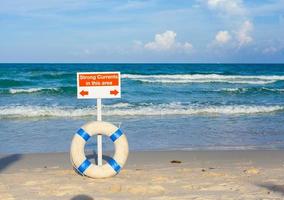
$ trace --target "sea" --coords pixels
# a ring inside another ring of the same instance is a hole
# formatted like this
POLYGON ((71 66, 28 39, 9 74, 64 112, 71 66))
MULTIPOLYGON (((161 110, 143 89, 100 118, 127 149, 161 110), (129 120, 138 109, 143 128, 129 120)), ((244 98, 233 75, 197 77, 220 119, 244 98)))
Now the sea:
MULTIPOLYGON (((115 64, 80 64, 76 63, 62 64, 14 64, 0 64, 0 153, 26 153, 69 152, 72 137, 81 126, 89 121, 96 120, 96 99, 77 99, 76 78, 76 72, 84 72, 117 71, 121 72, 121 99, 102 99, 102 119, 112 123, 121 128, 128 138, 130 151, 199 150, 265 149, 284 149, 284 64, 149 64, 115 64)), ((109 138, 103 137, 103 151, 113 151, 113 145, 109 138)), ((86 144, 86 149, 96 149, 96 136, 86 144)))

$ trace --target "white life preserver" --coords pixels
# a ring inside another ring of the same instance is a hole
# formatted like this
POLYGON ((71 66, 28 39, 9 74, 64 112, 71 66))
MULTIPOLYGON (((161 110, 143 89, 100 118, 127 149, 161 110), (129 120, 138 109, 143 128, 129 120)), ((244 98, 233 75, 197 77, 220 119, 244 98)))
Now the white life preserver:
POLYGON ((127 159, 129 150, 128 148, 128 144, 126 136, 122 132, 119 128, 110 123, 101 121, 92 121, 82 126, 77 132, 74 136, 71 144, 71 148, 70 155, 71 161, 78 172, 89 177, 94 178, 104 178, 113 176, 117 174, 121 169, 124 165, 127 159), (115 152, 113 158, 109 159, 106 164, 100 166, 93 164, 86 158, 84 150, 85 145, 89 138, 99 133, 107 136, 114 142, 115 148, 115 152))

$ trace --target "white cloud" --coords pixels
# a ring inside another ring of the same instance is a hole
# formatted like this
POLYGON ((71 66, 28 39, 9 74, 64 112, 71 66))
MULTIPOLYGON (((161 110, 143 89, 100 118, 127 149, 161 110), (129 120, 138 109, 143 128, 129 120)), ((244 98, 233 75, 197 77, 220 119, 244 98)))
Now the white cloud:
POLYGON ((174 46, 175 42, 176 33, 172 31, 167 31, 161 34, 156 34, 155 36, 155 40, 152 42, 148 42, 150 43, 145 44, 145 48, 147 49, 158 50, 168 50, 174 46))
POLYGON ((252 36, 253 26, 252 22, 249 19, 249 11, 244 4, 243 0, 201 0, 206 3, 207 7, 212 10, 213 10, 218 14, 225 15, 225 18, 221 18, 227 22, 229 22, 230 29, 225 31, 220 31, 216 34, 215 39, 212 44, 208 46, 215 46, 221 44, 228 44, 230 40, 231 47, 235 47, 238 46, 239 48, 248 44, 252 42, 253 40, 252 36))
POLYGON ((147 49, 157 51, 179 50, 189 51, 193 49, 193 45, 191 43, 187 42, 186 42, 183 44, 179 42, 176 42, 176 38, 177 34, 173 31, 169 30, 163 33, 159 34, 156 34, 153 42, 149 42, 144 45, 145 49, 147 49))
POLYGON ((239 43, 239 46, 242 46, 247 44, 251 42, 253 39, 250 34, 253 30, 253 24, 248 20, 246 20, 242 25, 237 33, 237 39, 239 43))
POLYGON ((232 47, 241 47, 246 45, 252 42, 253 40, 251 34, 253 30, 253 25, 249 20, 245 20, 237 30, 230 32, 232 33, 233 32, 232 36, 228 30, 223 30, 218 32, 216 35, 214 41, 208 46, 214 46, 228 44, 228 42, 231 46, 232 47))
POLYGON ((187 51, 191 51, 193 49, 193 45, 191 43, 187 42, 183 45, 183 48, 187 51))
POLYGON ((243 4, 243 1, 241 0, 207 0, 207 4, 210 9, 213 9, 218 10, 223 13, 230 15, 241 15, 246 14, 247 11, 243 4))
POLYGON ((231 38, 231 36, 229 32, 227 31, 220 31, 216 34, 215 39, 215 41, 219 44, 224 44, 228 42, 229 42, 229 41, 231 38))

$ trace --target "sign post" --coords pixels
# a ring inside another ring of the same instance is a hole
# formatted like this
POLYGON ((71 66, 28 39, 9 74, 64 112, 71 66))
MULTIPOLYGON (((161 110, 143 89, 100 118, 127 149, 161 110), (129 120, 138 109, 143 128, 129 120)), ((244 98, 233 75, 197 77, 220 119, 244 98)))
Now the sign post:
MULTIPOLYGON (((97 162, 100 167, 102 164, 102 136, 103 135, 99 134, 97 136, 97 162)), ((102 121, 102 116, 101 109, 102 105, 101 102, 101 98, 98 98, 97 101, 97 121, 102 121)))
MULTIPOLYGON (((102 121, 102 101, 101 103, 102 98, 121 98, 120 72, 77 72, 77 99, 97 99, 97 121, 102 121)), ((97 154, 98 158, 97 159, 99 167, 102 165, 102 135, 98 133, 97 138, 97 154)))

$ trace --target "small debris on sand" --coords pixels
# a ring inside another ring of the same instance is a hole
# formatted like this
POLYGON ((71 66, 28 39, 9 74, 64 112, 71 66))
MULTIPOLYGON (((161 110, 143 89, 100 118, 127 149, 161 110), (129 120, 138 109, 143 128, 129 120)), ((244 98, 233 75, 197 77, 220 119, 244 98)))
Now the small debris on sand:
POLYGON ((181 161, 177 160, 173 160, 169 162, 174 163, 180 164, 181 163, 183 163, 181 161))
POLYGON ((259 174, 260 173, 259 169, 253 167, 248 169, 247 169, 243 171, 244 173, 252 175, 253 174, 259 174))

